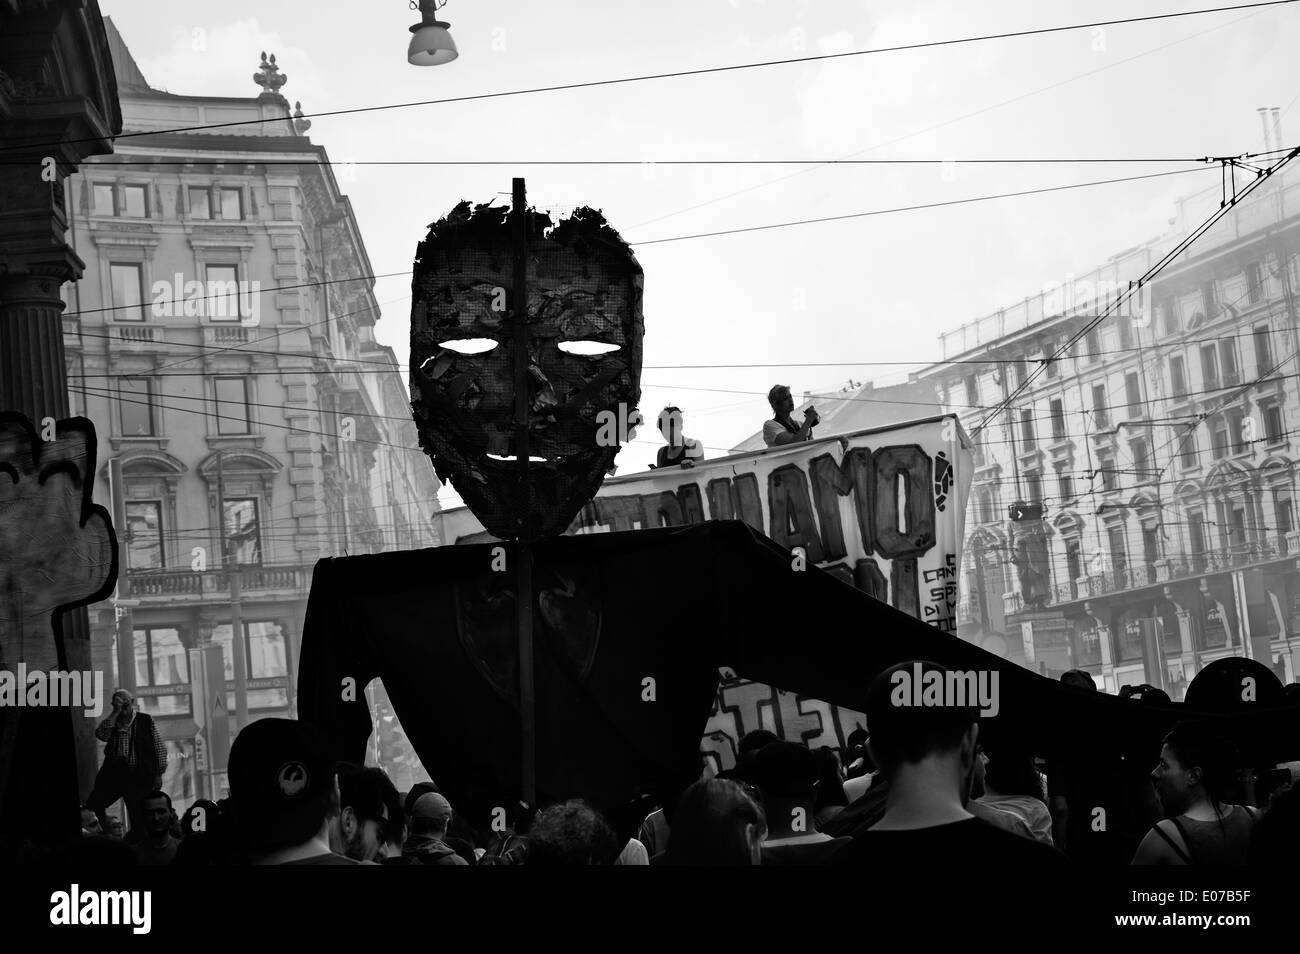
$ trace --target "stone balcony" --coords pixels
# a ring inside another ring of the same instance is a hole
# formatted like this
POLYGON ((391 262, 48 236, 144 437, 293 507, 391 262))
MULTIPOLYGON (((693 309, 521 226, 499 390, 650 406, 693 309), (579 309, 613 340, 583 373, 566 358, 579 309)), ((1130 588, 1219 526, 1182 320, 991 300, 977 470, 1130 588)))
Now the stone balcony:
MULTIPOLYGON (((225 602, 229 600, 230 584, 228 570, 218 569, 205 571, 173 570, 134 570, 129 573, 130 595, 146 604, 168 602, 225 602)), ((303 565, 261 565, 247 564, 241 567, 241 593, 259 598, 306 597, 311 579, 311 568, 303 565)))

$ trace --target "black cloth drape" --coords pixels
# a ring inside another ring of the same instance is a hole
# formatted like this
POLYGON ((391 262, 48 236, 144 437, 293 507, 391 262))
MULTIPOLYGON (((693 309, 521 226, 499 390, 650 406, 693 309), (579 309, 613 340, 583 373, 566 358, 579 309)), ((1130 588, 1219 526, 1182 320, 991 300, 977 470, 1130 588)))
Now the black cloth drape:
MULTIPOLYGON (((1300 706, 1247 708, 1230 716, 1191 712, 1179 703, 1158 707, 1063 685, 1001 659, 951 634, 942 633, 816 568, 794 571, 790 554, 740 521, 718 521, 686 527, 558 537, 533 545, 539 800, 586 797, 608 813, 624 836, 631 833, 647 803, 683 787, 700 774, 699 744, 723 664, 746 678, 861 711, 871 677, 897 662, 922 657, 955 669, 998 672, 999 712, 981 727, 986 737, 1009 739, 1049 759, 1116 752, 1153 765, 1160 737, 1178 718, 1211 717, 1256 749, 1255 757, 1276 761, 1300 757, 1300 706)), ((298 688, 300 717, 326 729, 341 759, 361 762, 371 725, 362 689, 380 676, 417 754, 454 807, 480 830, 520 796, 513 544, 483 544, 321 560, 315 569, 302 643, 298 688), (493 570, 495 548, 505 547, 506 570, 493 570)))

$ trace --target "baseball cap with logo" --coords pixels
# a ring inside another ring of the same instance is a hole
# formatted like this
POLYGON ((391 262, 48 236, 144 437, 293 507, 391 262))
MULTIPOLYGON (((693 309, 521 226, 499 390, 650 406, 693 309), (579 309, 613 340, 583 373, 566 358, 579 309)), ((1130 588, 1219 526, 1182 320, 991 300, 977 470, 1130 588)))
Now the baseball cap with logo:
POLYGON ((334 784, 335 769, 325 737, 311 724, 289 719, 267 718, 251 723, 238 734, 231 748, 228 765, 231 804, 239 827, 249 841, 259 843, 276 840, 276 832, 308 832, 297 841, 307 840, 322 823, 334 784))

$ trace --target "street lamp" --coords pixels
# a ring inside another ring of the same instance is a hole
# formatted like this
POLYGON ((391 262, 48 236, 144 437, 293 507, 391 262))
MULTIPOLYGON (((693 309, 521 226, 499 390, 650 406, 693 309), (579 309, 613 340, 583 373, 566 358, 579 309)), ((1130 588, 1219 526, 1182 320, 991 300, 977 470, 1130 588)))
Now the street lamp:
POLYGON ((413 35, 408 46, 408 63, 419 66, 434 66, 448 63, 456 59, 458 54, 454 41, 448 31, 450 24, 437 19, 437 9, 446 4, 447 0, 417 0, 411 0, 410 7, 420 11, 422 18, 421 22, 410 27, 410 31, 413 35))

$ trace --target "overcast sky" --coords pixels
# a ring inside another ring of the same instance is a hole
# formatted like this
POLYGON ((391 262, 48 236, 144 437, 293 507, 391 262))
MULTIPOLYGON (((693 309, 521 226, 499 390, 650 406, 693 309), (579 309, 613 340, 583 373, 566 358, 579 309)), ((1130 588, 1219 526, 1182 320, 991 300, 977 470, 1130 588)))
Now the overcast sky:
MULTIPOLYGON (((651 417, 668 402, 685 409, 687 431, 717 456, 759 428, 769 413, 764 394, 778 380, 800 391, 830 389, 853 379, 889 383, 905 378, 908 367, 835 365, 830 362, 915 362, 914 368, 940 359, 937 334, 1023 298, 1166 230, 1175 197, 1219 183, 1216 168, 1188 175, 814 225, 638 246, 648 240, 1182 168, 1155 163, 964 166, 769 166, 543 167, 522 160, 591 160, 1073 157, 1226 156, 1264 148, 1256 107, 1283 106, 1283 141, 1300 140, 1300 4, 640 83, 314 119, 309 136, 336 160, 510 160, 506 167, 359 166, 341 186, 351 199, 376 273, 406 270, 427 226, 461 199, 508 202, 511 176, 524 175, 533 204, 562 209, 591 204, 633 244, 645 272, 646 344, 642 407, 651 417), (689 370, 687 364, 783 365, 787 367, 689 370)), ((308 113, 904 44, 1215 6, 1207 0, 928 2, 665 0, 652 4, 612 0, 452 0, 443 11, 461 55, 446 67, 418 68, 406 64, 407 27, 420 18, 403 0, 102 0, 152 86, 186 95, 253 96, 260 51, 275 53, 288 82, 281 92, 308 113)), ((409 277, 377 282, 383 314, 376 336, 407 360, 409 277)), ((641 470, 653 460, 659 436, 652 431, 619 455, 619 474, 641 470)))

